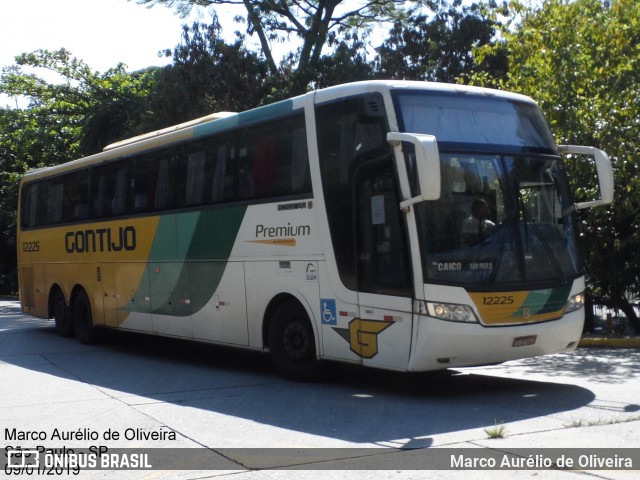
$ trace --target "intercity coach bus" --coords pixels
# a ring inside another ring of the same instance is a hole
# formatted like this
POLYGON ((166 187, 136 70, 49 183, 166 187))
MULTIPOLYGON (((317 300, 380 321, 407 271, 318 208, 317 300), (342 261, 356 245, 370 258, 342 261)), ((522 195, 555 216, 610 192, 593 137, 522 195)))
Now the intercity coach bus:
POLYGON ((54 320, 58 334, 90 344, 103 327, 211 342, 269 352, 277 368, 292 379, 315 377, 324 359, 400 371, 424 371, 494 363, 575 349, 583 328, 584 270, 578 247, 577 209, 611 203, 613 195, 613 173, 606 153, 593 147, 557 146, 537 104, 529 97, 495 90, 424 82, 371 81, 340 85, 241 113, 221 113, 109 145, 103 152, 58 166, 38 169, 23 176, 20 192, 18 234, 20 295, 24 313, 54 320), (599 178, 594 200, 575 204, 561 155, 573 161, 587 156, 599 178))

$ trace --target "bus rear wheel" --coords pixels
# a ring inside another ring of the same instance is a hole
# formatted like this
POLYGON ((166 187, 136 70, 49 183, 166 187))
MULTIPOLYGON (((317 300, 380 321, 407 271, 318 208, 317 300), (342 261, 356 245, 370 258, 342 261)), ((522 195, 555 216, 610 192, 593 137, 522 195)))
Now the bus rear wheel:
POLYGON ((316 380, 321 376, 322 368, 316 354, 315 339, 312 327, 304 308, 296 302, 287 302, 277 307, 272 317, 268 332, 268 343, 271 356, 276 367, 287 378, 298 381, 309 381, 316 380))
POLYGON ((93 323, 91 305, 89 300, 84 290, 80 290, 74 297, 72 305, 72 313, 73 325, 76 337, 80 343, 87 344, 97 343, 99 336, 99 330, 93 323))
POLYGON ((74 335, 73 323, 70 317, 70 313, 66 303, 65 297, 61 290, 57 289, 54 295, 52 308, 56 331, 61 337, 69 338, 74 335))

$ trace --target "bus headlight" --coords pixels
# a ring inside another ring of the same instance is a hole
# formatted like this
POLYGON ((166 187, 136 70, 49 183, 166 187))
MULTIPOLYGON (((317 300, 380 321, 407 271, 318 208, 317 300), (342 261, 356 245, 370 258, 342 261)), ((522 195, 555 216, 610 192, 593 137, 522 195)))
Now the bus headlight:
POLYGON ((583 292, 578 294, 574 295, 569 298, 565 309, 565 313, 572 312, 578 310, 584 306, 585 297, 583 292))
POLYGON ((468 305, 431 302, 424 302, 426 308, 426 312, 429 316, 448 321, 471 323, 477 323, 478 321, 473 309, 468 305))

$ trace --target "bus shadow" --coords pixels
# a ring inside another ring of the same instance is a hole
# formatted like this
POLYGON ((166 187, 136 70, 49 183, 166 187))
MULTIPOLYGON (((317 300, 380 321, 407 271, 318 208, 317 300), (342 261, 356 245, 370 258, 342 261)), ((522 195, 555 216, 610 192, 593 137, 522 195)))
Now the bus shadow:
MULTIPOLYGON (((432 445, 434 436, 479 428, 475 439, 487 438, 482 429, 500 423, 512 423, 574 410, 591 403, 596 396, 589 390, 580 386, 456 372, 424 374, 406 374, 380 371, 345 365, 328 365, 328 379, 318 383, 296 383, 285 380, 275 372, 267 356, 257 353, 172 339, 121 332, 109 332, 101 346, 85 346, 57 336, 53 328, 40 325, 36 328, 15 330, 11 333, 13 348, 0 354, 0 361, 98 387, 100 391, 140 411, 152 413, 159 404, 199 409, 194 418, 166 425, 207 445, 221 443, 211 412, 236 417, 260 424, 286 429, 313 438, 324 437, 353 444, 424 448, 432 445)), ((282 444, 254 445, 259 437, 247 432, 248 447, 288 447, 282 444)))

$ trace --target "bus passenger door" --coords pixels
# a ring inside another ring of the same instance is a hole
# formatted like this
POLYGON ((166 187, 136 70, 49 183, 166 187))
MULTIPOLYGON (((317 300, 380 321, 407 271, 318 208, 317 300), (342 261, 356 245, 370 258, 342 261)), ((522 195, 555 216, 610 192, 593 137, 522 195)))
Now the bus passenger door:
POLYGON ((412 326, 412 275, 402 214, 400 210, 393 167, 390 157, 385 157, 361 165, 354 174, 355 200, 357 274, 358 278, 359 318, 350 325, 352 350, 357 351, 365 365, 393 369, 406 369, 410 353, 412 326))
POLYGON ((411 341, 412 305, 411 271, 406 254, 404 226, 395 189, 395 166, 392 149, 386 139, 388 128, 384 98, 376 92, 340 99, 317 100, 315 112, 320 170, 327 219, 335 263, 335 270, 331 260, 326 262, 327 272, 319 271, 321 304, 322 350, 325 357, 393 369, 407 369, 411 341))

